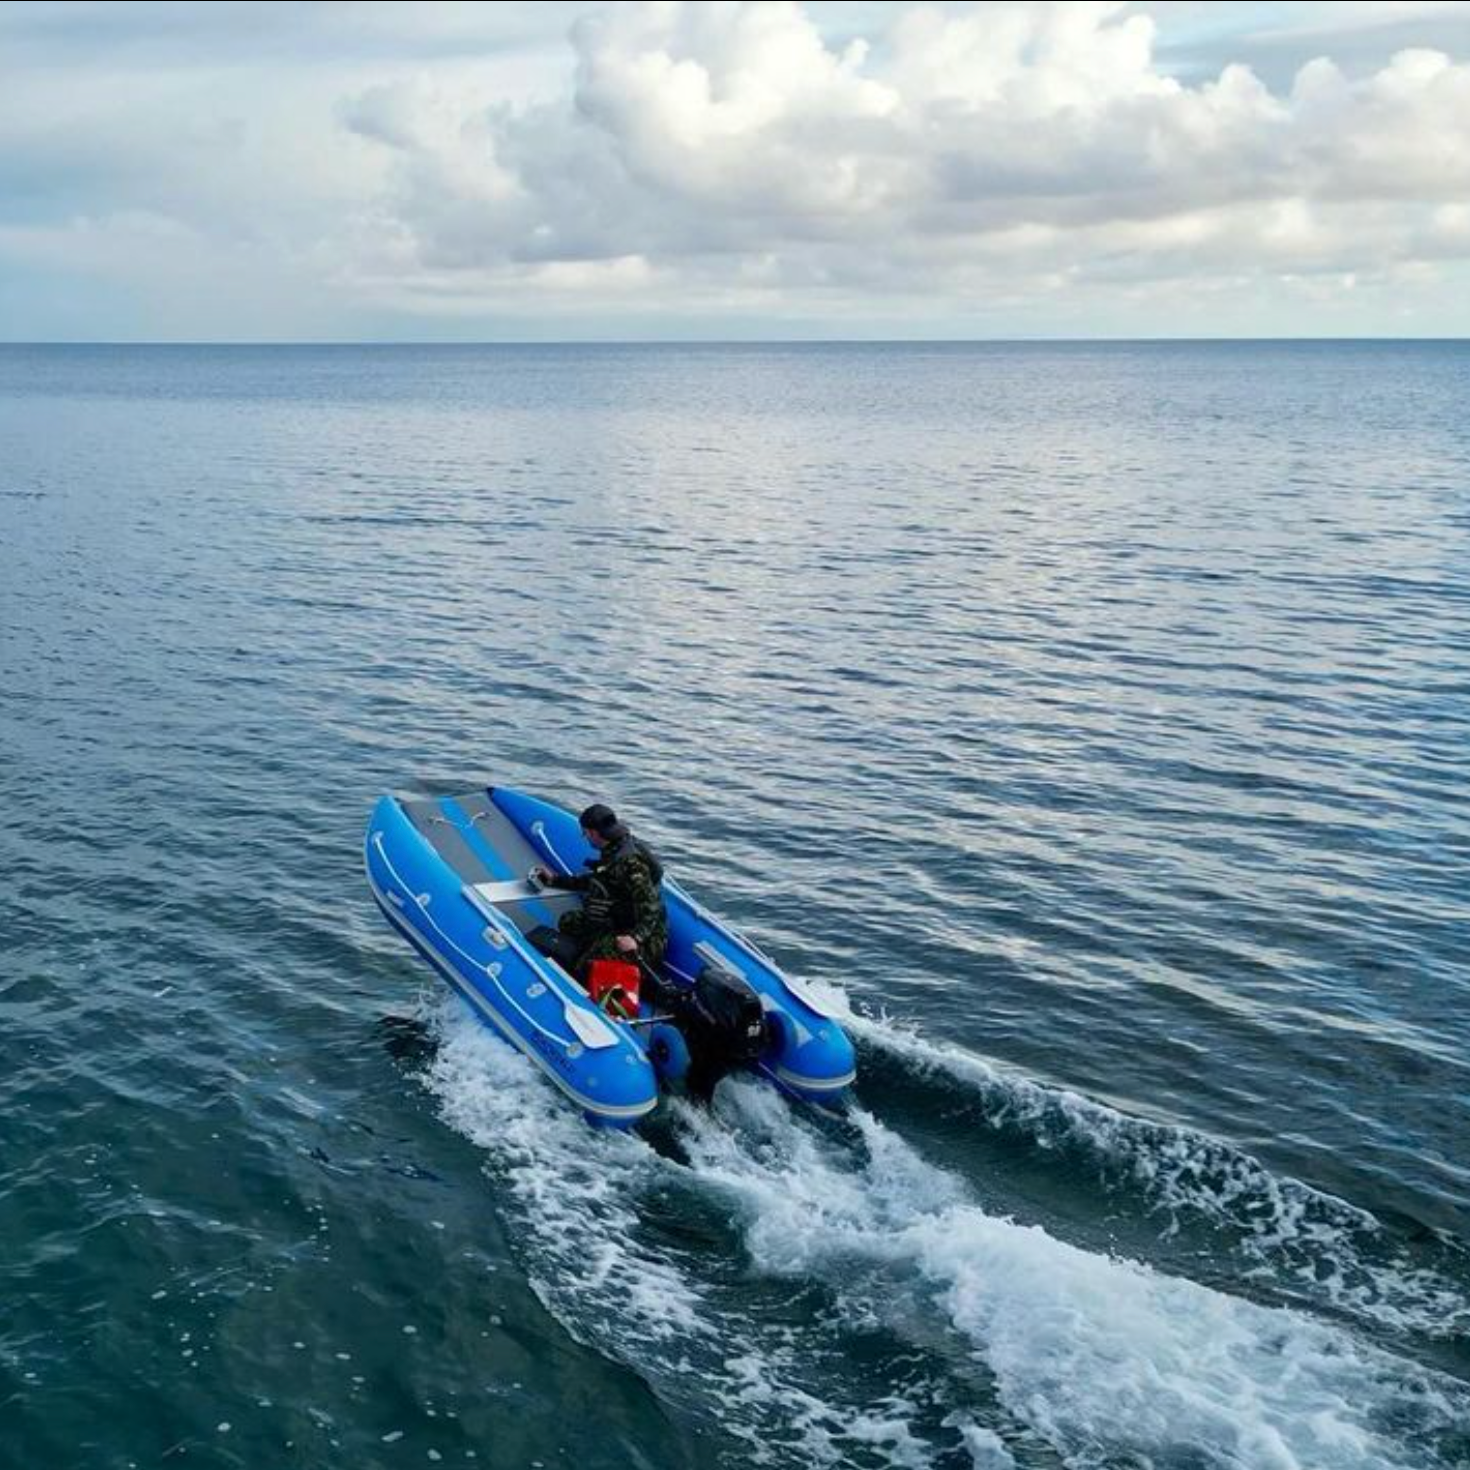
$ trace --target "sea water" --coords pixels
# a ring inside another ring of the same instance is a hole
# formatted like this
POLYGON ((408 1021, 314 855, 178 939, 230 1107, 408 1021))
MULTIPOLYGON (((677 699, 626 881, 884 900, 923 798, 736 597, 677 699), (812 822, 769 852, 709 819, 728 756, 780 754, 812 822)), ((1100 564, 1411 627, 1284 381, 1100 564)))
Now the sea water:
POLYGON ((1457 343, 928 346, 0 349, 0 1285, 0 1466, 886 1466, 1117 1470, 1422 1470, 1470 1464, 1470 353, 1457 343), (360 868, 362 825, 379 791, 446 792, 495 782, 620 809, 690 887, 844 1014, 860 1049, 850 1106, 825 1115, 733 1078, 707 1110, 675 1100, 636 1135, 597 1134, 460 1006, 376 914, 360 868))

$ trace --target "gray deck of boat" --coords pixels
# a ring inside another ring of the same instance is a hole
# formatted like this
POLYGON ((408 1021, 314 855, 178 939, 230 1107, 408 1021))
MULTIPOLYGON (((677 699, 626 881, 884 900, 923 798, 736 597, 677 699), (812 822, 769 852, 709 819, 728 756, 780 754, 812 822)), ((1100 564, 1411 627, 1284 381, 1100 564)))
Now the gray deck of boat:
MULTIPOLYGON (((529 870, 545 861, 494 804, 486 790, 454 795, 450 797, 472 822, 477 833, 503 865, 502 871, 494 871, 441 810, 439 798, 400 801, 402 808, 417 829, 464 883, 477 885, 525 877, 529 870)), ((555 917, 580 901, 575 894, 547 892, 537 899, 503 905, 502 911, 523 933, 543 924, 555 924, 555 917)))

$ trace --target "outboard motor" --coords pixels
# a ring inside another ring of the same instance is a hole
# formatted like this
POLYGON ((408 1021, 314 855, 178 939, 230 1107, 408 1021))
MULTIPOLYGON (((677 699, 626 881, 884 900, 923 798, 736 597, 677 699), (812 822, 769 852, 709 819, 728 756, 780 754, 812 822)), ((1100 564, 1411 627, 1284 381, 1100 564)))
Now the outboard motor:
POLYGON ((678 997, 675 1009, 676 1023, 689 1045, 690 1061, 685 1083, 690 1094, 708 1100, 717 1082, 731 1070, 754 1063, 767 1047, 769 1035, 760 996, 742 975, 727 965, 705 962, 692 986, 678 997))

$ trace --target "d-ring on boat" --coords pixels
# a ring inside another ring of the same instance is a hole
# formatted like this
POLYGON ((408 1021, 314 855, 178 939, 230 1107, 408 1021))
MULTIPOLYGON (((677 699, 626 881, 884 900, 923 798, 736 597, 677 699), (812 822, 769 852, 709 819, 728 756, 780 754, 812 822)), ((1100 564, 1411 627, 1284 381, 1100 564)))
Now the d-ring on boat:
POLYGON ((495 1031, 526 1054, 592 1122, 628 1127, 656 1107, 662 1086, 680 1081, 689 1066, 691 1030, 680 1018, 708 994, 743 997, 759 1005, 761 1025, 744 1065, 798 1099, 823 1103, 837 1100, 855 1077, 854 1047, 835 1019, 795 986, 753 943, 714 917, 667 875, 662 882, 670 938, 659 981, 663 995, 645 994, 637 1016, 625 1018, 606 1013, 556 960, 538 951, 526 937, 581 901, 578 893, 541 887, 528 875, 539 865, 564 874, 579 873, 594 854, 571 811, 509 788, 488 788, 452 796, 416 799, 385 795, 378 801, 367 829, 365 851, 367 878, 386 918, 495 1031))

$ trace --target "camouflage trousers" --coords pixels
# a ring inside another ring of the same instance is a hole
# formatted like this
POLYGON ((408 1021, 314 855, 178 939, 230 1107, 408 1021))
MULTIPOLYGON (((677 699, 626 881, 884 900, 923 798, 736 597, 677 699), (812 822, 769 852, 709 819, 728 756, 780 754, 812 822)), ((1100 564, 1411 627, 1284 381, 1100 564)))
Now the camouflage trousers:
POLYGON ((582 946, 578 966, 580 972, 593 961, 600 959, 616 959, 632 962, 643 961, 656 971, 662 953, 648 953, 641 948, 636 956, 623 954, 618 948, 615 933, 592 922, 583 911, 574 910, 561 916, 558 922, 558 932, 573 939, 582 946))

